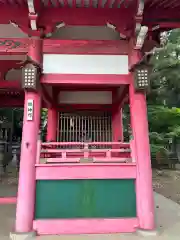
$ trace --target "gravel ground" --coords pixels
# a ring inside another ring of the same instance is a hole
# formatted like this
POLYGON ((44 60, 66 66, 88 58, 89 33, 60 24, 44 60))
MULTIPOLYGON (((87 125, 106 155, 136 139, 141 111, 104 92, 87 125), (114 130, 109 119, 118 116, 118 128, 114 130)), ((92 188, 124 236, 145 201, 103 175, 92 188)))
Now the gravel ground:
MULTIPOLYGON (((180 169, 178 170, 174 170, 164 169, 160 171, 158 170, 153 169, 153 189, 158 193, 174 201, 179 204, 180 204, 180 169)), ((8 173, 8 177, 6 176, 0 183, 0 197, 16 196, 18 182, 17 177, 18 177, 16 171, 11 169, 8 173)))
POLYGON ((153 188, 157 193, 161 194, 166 197, 174 201, 179 204, 180 204, 180 170, 172 170, 164 169, 160 171, 156 170, 153 170, 153 188))

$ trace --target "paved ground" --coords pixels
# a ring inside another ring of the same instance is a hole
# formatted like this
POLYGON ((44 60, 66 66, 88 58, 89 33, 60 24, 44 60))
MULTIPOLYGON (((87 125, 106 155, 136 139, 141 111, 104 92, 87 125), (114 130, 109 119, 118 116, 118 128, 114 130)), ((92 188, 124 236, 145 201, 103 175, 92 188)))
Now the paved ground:
MULTIPOLYGON (((156 193, 155 192, 156 213, 156 217, 157 229, 159 233, 159 237, 146 237, 146 239, 158 240, 180 240, 180 206, 174 202, 156 193)), ((123 235, 125 234, 111 234, 107 235, 85 235, 57 236, 37 237, 36 240, 138 240, 145 239, 144 237, 139 237, 133 233, 133 235, 129 234, 123 235)), ((0 240, 8 240, 9 233, 13 228, 15 216, 15 205, 0 205, 0 240)))
POLYGON ((9 232, 12 231, 14 225, 15 213, 15 205, 0 205, 0 240, 9 240, 9 232))

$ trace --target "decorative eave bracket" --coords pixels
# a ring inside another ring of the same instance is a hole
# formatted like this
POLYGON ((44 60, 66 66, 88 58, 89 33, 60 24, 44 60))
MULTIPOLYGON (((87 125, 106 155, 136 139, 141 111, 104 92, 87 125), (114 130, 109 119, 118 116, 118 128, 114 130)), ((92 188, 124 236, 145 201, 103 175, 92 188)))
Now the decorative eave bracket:
POLYGON ((135 30, 135 44, 134 48, 137 50, 140 50, 142 47, 144 43, 144 41, 148 32, 148 27, 146 26, 142 26, 143 17, 144 9, 144 0, 137 0, 137 11, 135 17, 135 23, 136 21, 135 30))
POLYGON ((34 4, 34 0, 27 0, 29 15, 30 24, 31 28, 33 31, 37 31, 38 30, 37 23, 38 14, 36 12, 34 4))

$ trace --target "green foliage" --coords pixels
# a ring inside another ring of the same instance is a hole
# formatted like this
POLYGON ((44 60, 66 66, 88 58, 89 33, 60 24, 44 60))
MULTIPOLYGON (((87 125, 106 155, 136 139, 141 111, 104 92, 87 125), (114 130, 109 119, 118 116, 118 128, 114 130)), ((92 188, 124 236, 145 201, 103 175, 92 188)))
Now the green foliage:
MULTIPOLYGON (((178 126, 180 118, 180 108, 170 108, 163 106, 148 105, 148 110, 149 126, 150 132, 166 133, 169 132, 173 129, 176 129, 178 126)), ((178 131, 177 132, 178 134, 178 131)))
POLYGON ((153 65, 153 72, 151 76, 152 88, 152 92, 149 97, 148 99, 152 99, 152 98, 160 104, 166 105, 172 107, 172 106, 176 107, 180 107, 180 73, 179 75, 180 69, 180 30, 178 29, 173 31, 172 31, 168 34, 167 35, 167 44, 162 48, 152 57, 151 62, 153 65))
POLYGON ((153 64, 153 71, 151 77, 151 84, 152 90, 147 99, 148 101, 148 113, 150 136, 151 150, 152 154, 159 152, 163 149, 167 151, 166 146, 168 146, 170 140, 180 137, 180 73, 180 30, 177 29, 164 35, 167 39, 163 42, 166 42, 165 46, 158 51, 151 59, 151 63, 153 64))

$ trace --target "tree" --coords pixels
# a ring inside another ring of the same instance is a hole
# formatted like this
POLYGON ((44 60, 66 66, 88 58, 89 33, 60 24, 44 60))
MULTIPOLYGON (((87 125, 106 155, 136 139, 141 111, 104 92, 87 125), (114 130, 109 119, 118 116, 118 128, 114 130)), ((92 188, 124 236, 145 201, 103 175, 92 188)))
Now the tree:
POLYGON ((153 72, 151 76, 152 87, 152 91, 148 99, 150 100, 154 99, 157 103, 171 107, 180 107, 180 51, 180 30, 178 29, 177 29, 166 34, 167 40, 165 46, 155 53, 156 54, 152 57, 151 62, 153 65, 153 72))

